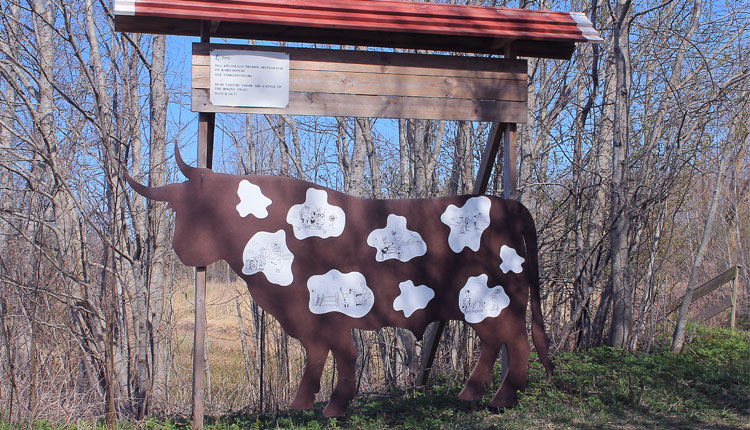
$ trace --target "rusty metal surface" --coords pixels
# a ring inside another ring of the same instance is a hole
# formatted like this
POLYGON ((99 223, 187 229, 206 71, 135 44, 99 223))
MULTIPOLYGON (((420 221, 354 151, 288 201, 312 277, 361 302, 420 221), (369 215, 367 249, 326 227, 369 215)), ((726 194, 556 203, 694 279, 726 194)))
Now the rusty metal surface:
POLYGON ((300 340, 306 351, 307 365, 291 408, 311 408, 327 353, 333 351, 339 367, 339 381, 324 412, 328 416, 343 415, 355 392, 354 366, 357 359, 350 331, 354 328, 373 330, 386 326, 404 327, 421 337, 429 322, 444 320, 467 320, 481 339, 483 352, 460 397, 464 400, 478 400, 491 380, 492 367, 502 345, 507 344, 510 360, 508 376, 491 403, 499 407, 512 407, 527 378, 529 349, 526 328, 526 309, 531 292, 534 343, 550 373, 552 368, 546 353, 548 347, 539 308, 536 232, 530 214, 518 201, 469 195, 409 200, 379 200, 356 198, 320 186, 287 177, 227 175, 185 165, 177 155, 179 167, 188 181, 157 188, 144 187, 125 175, 133 190, 153 200, 167 201, 175 214, 174 249, 184 264, 191 266, 205 266, 223 258, 246 282, 253 297, 263 309, 275 316, 287 333, 300 340), (486 199, 486 218, 454 215, 479 200, 486 199), (476 297, 471 282, 482 284, 478 294, 494 294, 476 297), (341 281, 352 277, 353 283, 341 281))

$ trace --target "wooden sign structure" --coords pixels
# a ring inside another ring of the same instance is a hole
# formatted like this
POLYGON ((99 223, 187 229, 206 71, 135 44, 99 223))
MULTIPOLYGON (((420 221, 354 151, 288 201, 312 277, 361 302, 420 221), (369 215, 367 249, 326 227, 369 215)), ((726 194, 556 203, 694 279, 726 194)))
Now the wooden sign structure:
MULTIPOLYGON (((231 112, 398 118, 455 119, 493 122, 475 183, 475 194, 484 194, 500 143, 504 145, 503 178, 503 197, 514 198, 516 187, 516 163, 515 134, 516 124, 526 122, 525 62, 516 57, 570 59, 577 43, 602 41, 585 14, 403 1, 343 0, 115 0, 115 27, 117 31, 128 32, 200 36, 202 41, 193 48, 193 110, 199 112, 198 167, 211 168, 215 112, 231 112), (207 94, 206 63, 212 37, 438 51, 444 53, 467 53, 501 55, 505 58, 403 54, 380 52, 232 46, 232 49, 281 50, 290 54, 290 84, 289 105, 285 108, 235 108, 212 105, 207 94)), ((193 388, 193 415, 195 428, 203 428, 205 309, 205 266, 196 268, 196 311, 193 388)), ((443 327, 442 322, 434 332, 423 339, 428 352, 423 359, 418 384, 426 381, 443 327)))
POLYGON ((385 53, 364 51, 211 44, 197 44, 193 45, 192 64, 192 110, 200 112, 261 113, 418 119, 436 119, 525 123, 527 115, 527 62, 522 60, 436 55, 385 53), (239 52, 283 52, 288 54, 290 59, 289 79, 290 83, 289 106, 281 109, 216 106, 211 103, 209 93, 210 51, 230 48, 239 52))

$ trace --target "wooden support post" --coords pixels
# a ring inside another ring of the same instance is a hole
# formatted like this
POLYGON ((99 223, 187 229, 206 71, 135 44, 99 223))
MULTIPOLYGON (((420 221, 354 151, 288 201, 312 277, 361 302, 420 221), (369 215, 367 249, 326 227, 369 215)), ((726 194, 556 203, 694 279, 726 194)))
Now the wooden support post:
MULTIPOLYGON (((502 126, 504 130, 503 135, 503 145, 504 149, 503 154, 503 198, 508 199, 517 199, 517 159, 516 136, 516 124, 512 123, 503 123, 502 126)), ((509 363, 508 358, 507 348, 504 343, 501 349, 501 380, 504 380, 508 372, 509 363)))
MULTIPOLYGON (((516 136, 516 123, 502 123, 504 129, 503 136, 503 198, 508 199, 517 199, 517 159, 516 136)), ((501 379, 503 382, 508 372, 509 365, 507 348, 504 343, 501 349, 501 379)), ((512 46, 509 42, 505 48, 505 58, 516 58, 512 51, 512 46)))
MULTIPOLYGON (((206 290, 206 267, 195 267, 195 309, 193 363, 193 429, 203 430, 204 418, 205 368, 205 342, 206 320, 206 306, 205 302, 206 290)), ((197 164, 199 168, 212 168, 212 163, 215 117, 215 113, 199 113, 199 128, 198 133, 197 164)), ((203 22, 201 32, 201 43, 210 43, 210 23, 203 22)))
POLYGON ((206 320, 205 316, 206 312, 205 304, 206 284, 206 267, 195 267, 195 305, 194 336, 193 361, 193 383, 192 387, 193 401, 193 429, 203 430, 204 408, 205 376, 205 331, 206 320))
POLYGON ((516 130, 516 124, 510 123, 504 123, 503 143, 504 147, 503 158, 503 197, 507 199, 517 199, 517 169, 516 130))
POLYGON ((433 365, 440 339, 444 330, 446 325, 446 321, 436 321, 429 325, 424 335, 422 349, 422 354, 418 376, 416 380, 416 388, 423 390, 426 388, 432 365, 433 365))
POLYGON ((492 126, 487 144, 483 152, 473 190, 473 194, 483 194, 486 192, 491 174, 491 171, 495 161, 500 144, 502 138, 505 130, 500 123, 495 122, 492 126))
POLYGON ((738 295, 738 285, 737 278, 739 277, 740 267, 738 266, 734 277, 731 282, 732 283, 731 302, 730 325, 730 329, 734 331, 736 324, 736 314, 738 295))
MULTIPOLYGON (((473 191, 476 194, 484 194, 487 188, 492 168, 498 151, 501 137, 504 145, 503 160, 503 197, 507 199, 517 199, 517 172, 516 123, 499 123, 495 122, 491 129, 487 144, 483 153, 473 191)), ((440 338, 445 328, 446 321, 438 321, 430 326, 426 332, 423 341, 423 354, 416 383, 417 388, 426 387, 429 376, 439 343, 440 338)), ((506 346, 504 344, 501 351, 502 369, 502 379, 507 373, 508 363, 506 346)), ((511 49, 511 43, 507 43, 505 47, 505 58, 516 58, 511 49)))

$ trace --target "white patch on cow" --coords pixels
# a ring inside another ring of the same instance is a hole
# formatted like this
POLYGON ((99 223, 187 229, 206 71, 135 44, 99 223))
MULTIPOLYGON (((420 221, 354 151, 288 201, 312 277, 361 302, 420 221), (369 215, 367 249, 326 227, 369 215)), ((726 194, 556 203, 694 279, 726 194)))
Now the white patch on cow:
POLYGON ((461 252, 464 247, 468 247, 473 251, 477 251, 480 246, 481 235, 490 224, 490 216, 491 200, 485 196, 480 196, 468 199, 463 207, 459 208, 454 205, 449 205, 441 216, 441 221, 450 227, 450 231, 448 241, 450 248, 456 253, 461 252))
POLYGON ((306 193, 306 199, 304 203, 295 205, 291 207, 287 215, 287 222, 293 226, 295 237, 301 240, 312 236, 316 236, 321 238, 336 237, 341 235, 345 226, 345 213, 341 208, 328 203, 327 191, 309 188, 306 193))
POLYGON ((504 274, 510 271, 517 273, 521 273, 523 269, 521 266, 525 259, 519 256, 514 248, 509 247, 505 245, 502 245, 500 251, 500 257, 502 261, 500 268, 504 274))
POLYGON ((488 277, 485 273, 468 279, 464 287, 460 290, 459 297, 459 308, 464 313, 466 321, 470 323, 477 323, 489 317, 495 317, 499 315, 503 309, 509 305, 510 301, 502 286, 499 285, 489 289, 487 285, 488 277))
POLYGON ((376 257, 376 261, 380 262, 390 259, 397 259, 403 262, 409 261, 410 259, 424 255, 427 251, 427 247, 420 234, 414 231, 408 230, 406 226, 407 221, 405 217, 391 214, 387 218, 386 228, 373 230, 367 237, 367 244, 377 249, 376 257))
POLYGON ((268 215, 267 207, 273 202, 263 194, 260 187, 246 180, 242 180, 239 184, 237 192, 241 202, 235 207, 241 217, 245 217, 250 214, 254 215, 257 218, 266 218, 268 215))
POLYGON ((394 301, 393 304, 394 310, 399 311, 403 311, 406 318, 408 318, 417 310, 425 308, 431 299, 435 297, 435 293, 434 290, 424 285, 415 286, 412 280, 408 280, 399 284, 400 294, 394 301))
POLYGON ((310 294, 309 308, 312 313, 317 314, 332 312, 339 312, 354 318, 360 318, 366 315, 374 305, 374 296, 372 290, 367 286, 365 276, 358 272, 343 273, 333 268, 327 274, 310 276, 306 284, 310 294))
POLYGON ((293 276, 291 268, 294 256, 288 248, 286 242, 286 234, 282 229, 274 233, 264 232, 258 232, 252 236, 246 245, 243 252, 243 260, 244 264, 241 272, 246 275, 251 275, 260 272, 264 274, 269 282, 275 284, 282 286, 287 286, 291 284, 293 280, 293 276))

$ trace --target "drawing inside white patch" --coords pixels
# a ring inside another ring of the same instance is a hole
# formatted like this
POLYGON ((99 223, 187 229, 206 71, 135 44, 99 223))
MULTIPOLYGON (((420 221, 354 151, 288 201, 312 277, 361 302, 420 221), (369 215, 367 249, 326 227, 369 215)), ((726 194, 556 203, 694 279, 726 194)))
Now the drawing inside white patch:
POLYGON ((274 233, 264 232, 258 232, 252 236, 246 245, 243 252, 243 260, 244 264, 241 272, 246 275, 251 275, 260 272, 264 274, 269 282, 275 284, 282 286, 287 286, 291 284, 293 280, 293 276, 291 268, 294 256, 288 248, 286 242, 286 234, 282 229, 274 233))
POLYGON ((393 304, 394 310, 403 312, 406 318, 408 318, 417 310, 425 308, 431 299, 435 297, 435 293, 434 290, 424 285, 415 286, 412 280, 408 280, 399 284, 400 294, 394 301, 393 304))
POLYGON ((448 241, 450 248, 456 253, 461 252, 464 247, 468 247, 473 251, 477 251, 480 246, 481 235, 490 224, 490 216, 491 200, 485 196, 469 198, 460 209, 454 205, 449 205, 441 216, 441 221, 450 227, 450 231, 448 241))
POLYGON ((306 283, 310 294, 309 308, 312 313, 317 314, 332 312, 339 312, 354 318, 360 318, 366 315, 374 305, 374 296, 372 290, 367 286, 365 276, 358 272, 343 273, 333 268, 325 274, 311 276, 306 283))
POLYGON ((341 235, 345 226, 345 213, 341 208, 328 203, 328 196, 326 191, 310 188, 306 191, 306 199, 304 203, 295 205, 290 208, 287 215, 287 222, 293 226, 295 237, 300 240, 313 236, 322 238, 337 237, 341 235))
POLYGON ((390 259, 397 259, 403 262, 409 261, 410 259, 424 255, 427 250, 426 244, 419 233, 406 229, 407 219, 402 216, 391 214, 387 216, 387 223, 385 228, 373 230, 367 237, 367 244, 377 249, 376 257, 376 261, 380 262, 390 259))
POLYGON ((509 247, 505 245, 502 245, 500 251, 500 255, 502 262, 500 268, 504 274, 510 271, 517 273, 521 273, 523 269, 521 265, 524 263, 525 259, 519 256, 514 248, 509 247))
POLYGON ((468 279, 464 287, 460 290, 459 297, 459 308, 464 313, 466 321, 470 323, 477 323, 489 317, 497 317, 501 312, 505 308, 509 305, 510 301, 502 286, 499 285, 489 289, 487 285, 488 277, 485 273, 468 279))
POLYGON ((263 194, 259 186, 243 179, 239 184, 237 192, 241 202, 235 207, 241 217, 245 217, 250 214, 254 215, 257 218, 266 218, 268 215, 267 207, 273 202, 263 194))

